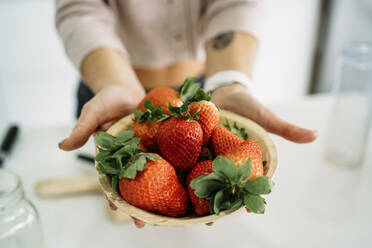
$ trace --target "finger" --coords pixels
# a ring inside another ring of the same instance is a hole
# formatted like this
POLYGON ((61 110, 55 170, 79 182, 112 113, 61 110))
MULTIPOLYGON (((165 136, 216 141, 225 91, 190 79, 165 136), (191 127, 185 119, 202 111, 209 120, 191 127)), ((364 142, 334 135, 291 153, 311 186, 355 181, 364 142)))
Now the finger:
POLYGON ((70 135, 70 136, 58 144, 61 150, 70 151, 78 148, 84 145, 87 141, 92 133, 98 128, 99 124, 99 118, 101 118, 102 114, 98 105, 97 107, 95 101, 91 101, 84 105, 81 115, 78 121, 70 135))
POLYGON ((308 143, 314 141, 317 137, 317 132, 294 125, 279 118, 273 113, 268 109, 262 106, 261 110, 259 112, 256 120, 258 124, 262 126, 269 132, 279 135, 288 140, 298 143, 308 143))
POLYGON ((107 131, 116 121, 117 123, 117 120, 113 120, 108 122, 107 122, 101 125, 99 128, 100 131, 107 131))
POLYGON ((298 143, 306 143, 313 142, 317 137, 317 132, 297 126, 293 124, 287 122, 276 117, 276 118, 272 119, 266 127, 269 132, 279 135, 288 140, 298 143))
POLYGON ((132 220, 133 218, 134 223, 137 228, 143 228, 145 226, 145 222, 142 221, 136 218, 131 216, 132 220))

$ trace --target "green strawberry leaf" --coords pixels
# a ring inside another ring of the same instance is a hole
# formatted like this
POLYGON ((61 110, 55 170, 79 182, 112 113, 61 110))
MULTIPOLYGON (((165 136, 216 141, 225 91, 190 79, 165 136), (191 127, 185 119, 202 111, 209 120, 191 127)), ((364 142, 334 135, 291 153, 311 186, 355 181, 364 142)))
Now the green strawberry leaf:
POLYGON ((150 160, 155 161, 159 158, 155 155, 153 154, 140 154, 143 156, 147 159, 150 160))
POLYGON ((181 100, 185 102, 186 101, 194 96, 199 88, 200 88, 200 84, 196 83, 194 77, 187 77, 184 82, 183 84, 180 88, 180 94, 181 100))
POLYGON ((187 103, 195 102, 204 100, 208 101, 212 100, 209 94, 207 95, 203 89, 202 89, 200 84, 195 82, 195 78, 191 77, 187 77, 180 89, 180 92, 181 100, 187 103))
POLYGON ((114 175, 118 173, 119 173, 120 170, 118 166, 116 165, 115 161, 111 161, 105 160, 107 161, 99 162, 100 163, 98 164, 102 166, 100 167, 105 174, 114 175))
POLYGON ((99 134, 94 137, 95 143, 99 146, 106 149, 109 149, 114 145, 115 141, 115 137, 111 135, 106 132, 100 132, 99 134))
POLYGON ((152 102, 148 100, 145 100, 144 102, 144 106, 146 110, 145 112, 140 111, 142 110, 136 109, 134 111, 134 115, 139 118, 138 119, 133 121, 141 122, 149 122, 151 123, 155 121, 163 121, 170 117, 170 116, 164 113, 163 112, 160 106, 159 106, 155 108, 152 102))
POLYGON ((206 94, 204 90, 202 88, 198 88, 194 95, 194 96, 187 100, 189 101, 186 101, 190 103, 192 102, 196 102, 205 100, 206 101, 210 101, 211 99, 211 98, 210 94, 206 94))
POLYGON ((215 199, 214 195, 212 196, 209 198, 208 197, 209 203, 209 209, 210 213, 214 214, 214 199, 215 199))
POLYGON ((105 174, 105 172, 102 165, 99 163, 97 163, 97 170, 100 172, 105 174))
POLYGON ((226 119, 226 123, 223 126, 233 133, 234 134, 244 139, 245 140, 247 140, 249 137, 245 129, 246 128, 242 128, 238 127, 237 123, 235 121, 232 127, 229 122, 226 119))
POLYGON ((115 144, 121 144, 128 141, 132 138, 133 138, 134 134, 134 131, 132 130, 127 130, 117 136, 116 139, 115 144))
POLYGON ((132 179, 133 179, 136 177, 137 173, 137 171, 142 171, 147 168, 146 163, 147 160, 145 156, 143 156, 139 155, 135 157, 130 161, 128 163, 125 167, 120 170, 119 179, 127 178, 132 179))
POLYGON ((191 181, 190 186, 195 190, 194 192, 198 197, 203 198, 207 198, 211 197, 212 194, 225 187, 225 183, 222 181, 220 177, 213 174, 211 174, 206 176, 202 175, 195 179, 191 181))
POLYGON ((264 176, 260 176, 247 181, 244 185, 244 189, 248 192, 255 194, 267 194, 271 193, 272 187, 273 189, 274 184, 268 177, 264 176))
POLYGON ((102 162, 110 158, 111 158, 111 154, 110 151, 107 151, 103 150, 99 152, 95 157, 95 161, 100 162, 102 162))
POLYGON ((148 100, 145 100, 144 103, 144 107, 149 110, 152 110, 152 112, 155 108, 152 102, 148 100))
POLYGON ((140 109, 136 108, 135 108, 133 113, 134 113, 135 116, 138 117, 142 116, 143 113, 140 109))
POLYGON ((116 192, 118 187, 118 182, 119 178, 116 174, 114 177, 113 175, 111 179, 112 187, 113 191, 116 192))
POLYGON ((243 200, 241 198, 237 197, 235 197, 231 203, 230 207, 225 209, 236 209, 241 207, 243 203, 243 200))
POLYGON ((250 159, 248 159, 245 163, 238 168, 238 180, 239 182, 243 182, 251 176, 252 172, 252 168, 250 159))
POLYGON ((169 102, 168 107, 169 111, 170 111, 172 116, 178 118, 187 119, 191 119, 198 120, 198 115, 200 111, 200 109, 197 110, 194 114, 190 114, 188 104, 185 102, 182 106, 178 107, 172 106, 169 102))
POLYGON ((266 177, 259 177, 247 181, 252 172, 252 168, 250 160, 248 160, 241 166, 238 169, 233 162, 225 157, 221 156, 215 158, 212 165, 213 171, 210 175, 201 175, 190 182, 190 187, 193 188, 196 196, 203 198, 209 201, 209 211, 212 213, 218 214, 222 211, 230 209, 236 209, 244 205, 253 212, 258 213, 264 213, 265 207, 265 201, 259 194, 270 194, 273 183, 266 177))
POLYGON ((225 179, 226 181, 230 181, 234 183, 238 183, 238 170, 233 161, 223 156, 219 156, 213 161, 213 165, 212 165, 214 173, 225 179))
POLYGON ((139 152, 140 148, 138 147, 140 140, 140 138, 133 138, 129 140, 122 144, 121 148, 114 152, 112 156, 113 158, 120 159, 131 156, 138 152, 139 152))
POLYGON ((244 196, 244 205, 251 211, 255 213, 262 214, 265 212, 265 206, 266 202, 263 198, 258 195, 250 194, 248 194, 244 196))
MULTIPOLYGON (((154 161, 158 159, 158 155, 143 153, 144 151, 138 146, 141 138, 134 138, 134 133, 132 130, 128 130, 115 137, 104 132, 99 134, 97 140, 99 141, 96 143, 102 147, 98 147, 99 153, 95 156, 95 161, 97 161, 97 170, 100 172, 111 176, 111 181, 113 190, 117 190, 117 184, 119 179, 126 178, 134 179, 136 176, 138 171, 142 171, 147 168, 146 163, 148 159, 154 161)), ((149 102, 146 107, 151 107, 149 102)))
POLYGON ((224 189, 222 189, 216 193, 214 199, 213 208, 213 212, 218 215, 219 214, 221 209, 220 208, 222 204, 224 201, 224 189))

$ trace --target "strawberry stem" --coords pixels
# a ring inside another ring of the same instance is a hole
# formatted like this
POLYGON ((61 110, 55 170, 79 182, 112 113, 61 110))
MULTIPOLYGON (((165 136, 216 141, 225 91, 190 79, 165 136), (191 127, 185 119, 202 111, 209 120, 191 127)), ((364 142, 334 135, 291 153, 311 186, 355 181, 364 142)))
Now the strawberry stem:
POLYGON ((200 111, 200 109, 199 109, 193 114, 192 114, 189 112, 189 108, 187 103, 183 103, 183 105, 179 107, 172 106, 169 102, 168 108, 171 113, 171 116, 178 118, 185 119, 189 119, 198 120, 198 115, 200 111))
POLYGON ((99 148, 100 152, 96 155, 95 160, 97 163, 97 170, 111 177, 113 190, 116 191, 117 189, 118 180, 125 178, 134 179, 136 176, 138 171, 142 171, 146 169, 146 162, 149 160, 156 160, 157 158, 155 155, 146 153, 138 146, 141 138, 134 138, 134 133, 132 130, 128 130, 115 137, 105 132, 101 132, 99 135, 95 136, 95 141, 99 148))
POLYGON ((202 175, 193 180, 190 185, 195 190, 195 194, 199 197, 208 200, 210 205, 210 212, 217 215, 224 210, 235 209, 244 205, 253 212, 258 213, 264 213, 266 201, 259 195, 264 194, 269 194, 274 184, 268 177, 264 176, 254 178, 250 180, 247 180, 252 173, 252 167, 249 158, 243 165, 238 168, 235 165, 233 161, 222 156, 218 156, 212 163, 213 173, 206 175, 202 175))
POLYGON ((210 94, 206 94, 204 90, 202 89, 200 84, 195 82, 196 79, 193 77, 187 77, 184 82, 182 86, 180 88, 180 92, 181 100, 189 104, 192 102, 196 102, 204 100, 208 101, 212 100, 210 94))
POLYGON ((134 109, 134 114, 137 118, 133 120, 136 122, 148 122, 152 123, 152 122, 156 121, 160 122, 165 120, 169 118, 170 116, 164 113, 163 112, 160 106, 159 106, 155 108, 152 102, 148 100, 145 100, 144 102, 145 112, 143 112, 139 109, 138 108, 134 109))

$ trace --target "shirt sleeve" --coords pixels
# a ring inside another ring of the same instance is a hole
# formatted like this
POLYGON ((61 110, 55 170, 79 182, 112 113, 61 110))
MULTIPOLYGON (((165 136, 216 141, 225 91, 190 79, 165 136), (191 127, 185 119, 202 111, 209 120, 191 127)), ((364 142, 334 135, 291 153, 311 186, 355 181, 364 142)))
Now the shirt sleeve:
POLYGON ((116 17, 111 8, 105 4, 103 0, 57 0, 56 21, 57 30, 63 41, 67 55, 78 70, 80 71, 82 63, 86 55, 88 55, 93 50, 104 47, 110 47, 120 51, 127 55, 128 55, 123 43, 117 34, 116 29, 116 17))
POLYGON ((263 0, 209 0, 207 4, 204 18, 203 33, 203 40, 208 41, 219 34, 227 32, 236 31, 247 32, 259 40, 264 18, 263 4, 263 0))

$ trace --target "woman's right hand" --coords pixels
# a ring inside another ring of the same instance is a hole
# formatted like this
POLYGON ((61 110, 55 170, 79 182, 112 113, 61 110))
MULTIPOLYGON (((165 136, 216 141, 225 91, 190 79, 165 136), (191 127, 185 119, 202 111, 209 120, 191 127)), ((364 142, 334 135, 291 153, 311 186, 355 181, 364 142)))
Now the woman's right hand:
POLYGON ((121 118, 133 112, 134 109, 145 95, 145 91, 132 92, 127 88, 117 85, 111 85, 105 87, 101 90, 88 102, 84 105, 82 110, 81 115, 71 133, 68 137, 59 143, 59 148, 66 151, 70 151, 79 148, 85 144, 91 135, 98 131, 105 131, 114 123, 121 118))

